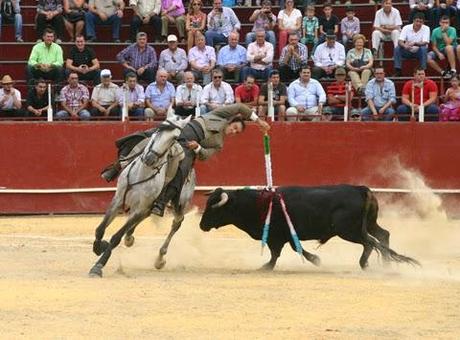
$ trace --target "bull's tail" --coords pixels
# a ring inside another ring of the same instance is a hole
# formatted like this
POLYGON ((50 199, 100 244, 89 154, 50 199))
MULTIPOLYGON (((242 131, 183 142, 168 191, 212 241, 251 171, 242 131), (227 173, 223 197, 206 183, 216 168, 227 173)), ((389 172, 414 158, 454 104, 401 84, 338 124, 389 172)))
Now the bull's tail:
POLYGON ((365 195, 364 199, 365 199, 362 224, 362 235, 364 243, 372 247, 372 249, 385 258, 396 262, 403 263, 407 263, 413 265, 421 266, 421 264, 416 260, 410 257, 399 254, 390 248, 383 244, 379 242, 376 238, 369 234, 368 229, 369 223, 376 223, 378 204, 375 197, 369 189, 370 188, 366 188, 365 195))

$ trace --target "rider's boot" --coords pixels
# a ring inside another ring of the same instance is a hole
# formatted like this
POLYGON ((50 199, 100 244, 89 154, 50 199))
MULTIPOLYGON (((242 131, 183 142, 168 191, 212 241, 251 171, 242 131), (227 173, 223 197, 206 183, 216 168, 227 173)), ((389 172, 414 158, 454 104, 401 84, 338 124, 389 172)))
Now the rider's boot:
POLYGON ((119 174, 121 170, 121 166, 118 160, 111 165, 104 169, 101 174, 101 177, 107 181, 108 182, 110 182, 114 180, 119 174))
POLYGON ((155 201, 153 204, 151 213, 161 217, 165 216, 164 215, 164 213, 167 203, 175 197, 176 193, 176 189, 171 187, 169 185, 164 188, 159 196, 155 201))

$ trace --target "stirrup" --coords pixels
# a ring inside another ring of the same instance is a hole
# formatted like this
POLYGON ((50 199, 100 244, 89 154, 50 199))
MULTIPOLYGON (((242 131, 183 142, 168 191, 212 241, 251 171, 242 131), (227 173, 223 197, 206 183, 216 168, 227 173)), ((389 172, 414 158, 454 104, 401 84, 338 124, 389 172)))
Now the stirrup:
POLYGON ((166 205, 162 202, 155 202, 151 210, 152 214, 156 215, 163 218, 166 205))

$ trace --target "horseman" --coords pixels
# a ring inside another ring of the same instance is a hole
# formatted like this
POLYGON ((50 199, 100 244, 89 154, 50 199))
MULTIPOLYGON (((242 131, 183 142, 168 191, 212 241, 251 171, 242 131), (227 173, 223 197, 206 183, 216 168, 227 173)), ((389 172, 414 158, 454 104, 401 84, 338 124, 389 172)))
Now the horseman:
MULTIPOLYGON (((243 132, 245 128, 244 120, 251 120, 255 122, 265 134, 270 128, 266 122, 262 120, 247 106, 243 104, 233 104, 220 107, 204 115, 191 120, 183 129, 178 139, 178 141, 183 148, 185 158, 178 164, 178 169, 174 177, 164 188, 152 207, 152 213, 163 217, 165 208, 168 202, 178 200, 183 185, 193 166, 195 159, 205 160, 223 148, 225 137, 243 132)), ((112 165, 105 169, 101 175, 106 181, 111 181, 117 177, 121 170, 120 160, 128 156, 128 155, 136 145, 153 134, 156 129, 151 129, 141 133, 137 133, 123 138, 116 142, 119 149, 119 159, 112 165)))

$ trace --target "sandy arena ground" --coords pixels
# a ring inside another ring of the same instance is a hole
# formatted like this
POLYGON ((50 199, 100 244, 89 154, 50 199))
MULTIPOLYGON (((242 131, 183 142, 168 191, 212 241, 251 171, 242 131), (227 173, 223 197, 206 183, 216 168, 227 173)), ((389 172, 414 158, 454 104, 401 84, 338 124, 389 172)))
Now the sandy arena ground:
MULTIPOLYGON (((416 258, 423 264, 423 269, 394 264, 389 268, 383 268, 375 254, 371 255, 370 268, 366 273, 360 270, 358 260, 362 250, 361 246, 347 243, 336 238, 317 250, 317 242, 304 242, 305 248, 320 256, 323 264, 318 268, 303 262, 286 246, 274 272, 259 272, 255 270, 268 260, 268 250, 260 257, 260 244, 231 226, 205 233, 198 229, 199 214, 191 213, 171 244, 166 266, 161 272, 152 268, 162 241, 169 230, 169 219, 160 222, 152 218, 140 225, 136 233, 136 244, 131 248, 120 247, 116 250, 105 269, 103 279, 88 278, 87 273, 96 258, 91 252, 94 229, 100 221, 101 216, 44 217, 0 217, 0 339, 25 338, 44 339, 48 338, 191 339, 306 339, 440 338, 460 339, 460 222, 447 220, 442 213, 423 214, 425 219, 395 216, 402 210, 387 208, 381 224, 390 230, 393 249, 416 258)), ((108 230, 110 236, 124 220, 120 216, 108 230)))

